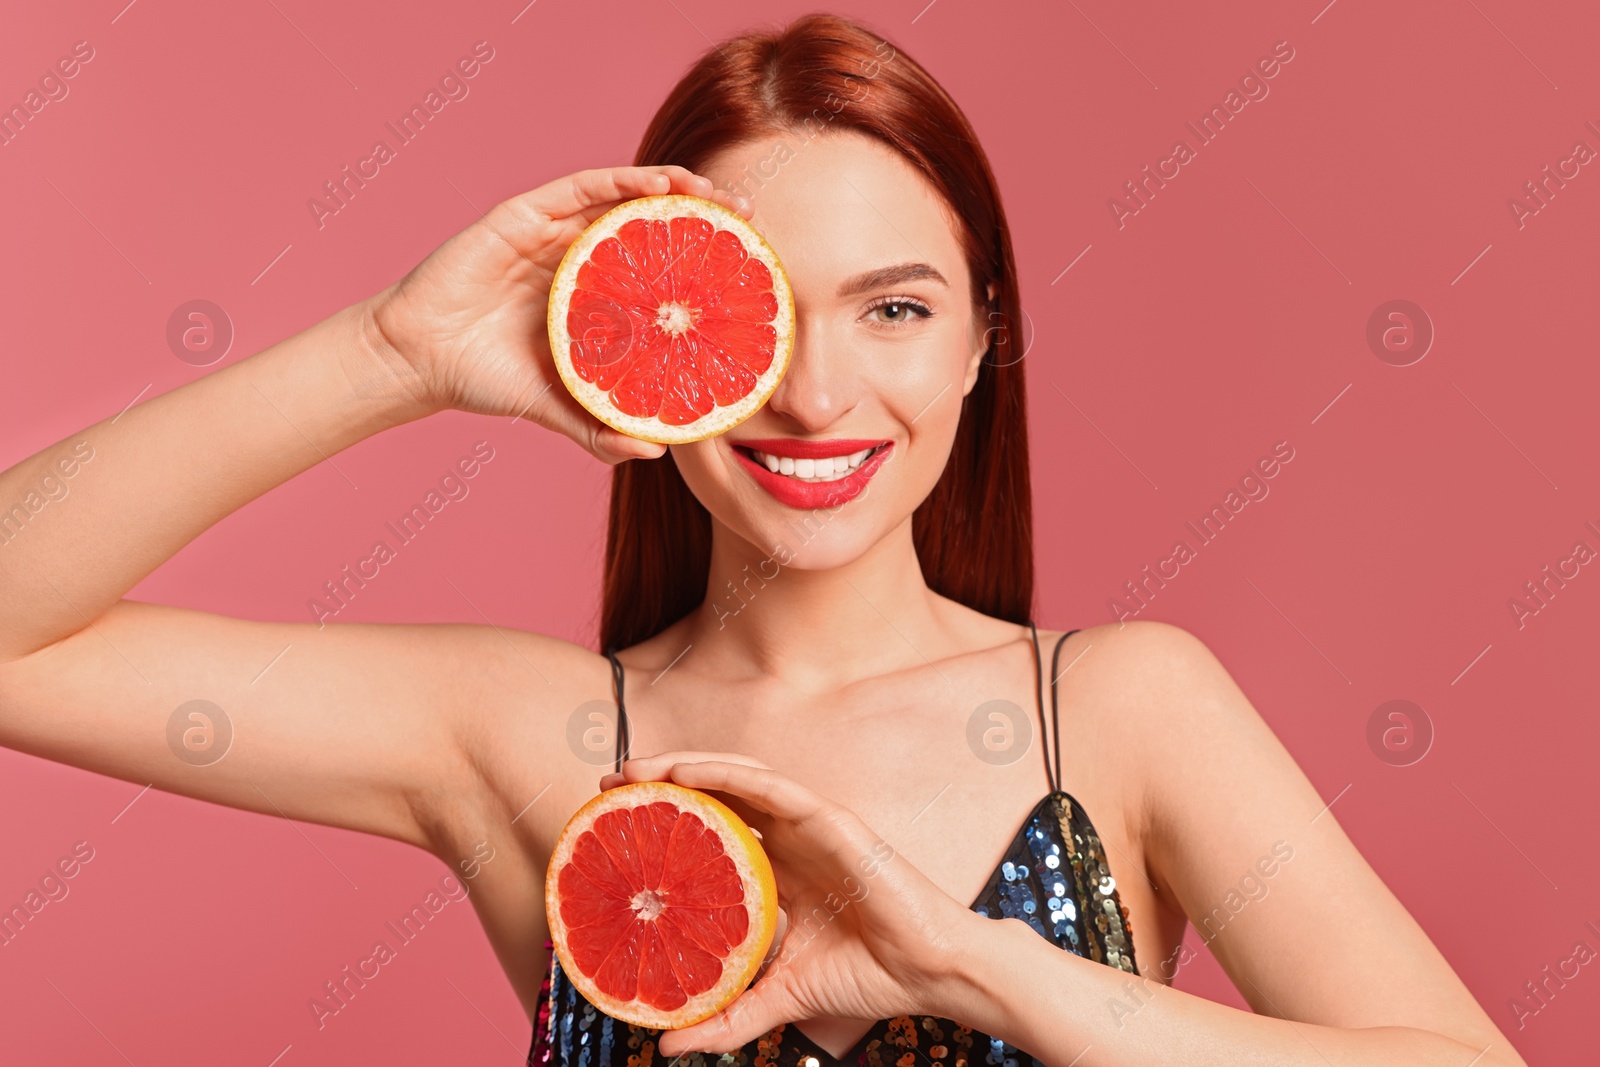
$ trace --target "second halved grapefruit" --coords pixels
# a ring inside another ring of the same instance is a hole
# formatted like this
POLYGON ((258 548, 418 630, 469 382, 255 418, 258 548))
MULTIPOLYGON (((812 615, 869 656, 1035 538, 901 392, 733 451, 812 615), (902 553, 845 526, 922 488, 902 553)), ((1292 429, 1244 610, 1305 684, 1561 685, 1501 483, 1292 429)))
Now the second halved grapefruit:
POLYGON ((606 790, 578 810, 559 836, 546 875, 546 910, 552 938, 563 970, 576 988, 601 1011, 625 1022, 660 1029, 678 1029, 712 1016, 738 996, 753 980, 775 935, 779 908, 774 873, 758 839, 736 813, 710 795, 669 782, 638 782, 606 790))

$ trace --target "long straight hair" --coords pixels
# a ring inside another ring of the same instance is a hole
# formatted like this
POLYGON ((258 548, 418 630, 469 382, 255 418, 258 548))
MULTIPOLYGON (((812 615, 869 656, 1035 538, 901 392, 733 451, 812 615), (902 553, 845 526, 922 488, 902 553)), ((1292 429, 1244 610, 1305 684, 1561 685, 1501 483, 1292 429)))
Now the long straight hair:
MULTIPOLYGON (((1021 624, 1031 619, 1034 581, 1030 485, 1019 305, 1011 240, 994 176, 970 123, 944 89, 906 53, 853 20, 817 13, 796 19, 780 30, 739 35, 709 49, 679 81, 650 122, 634 157, 636 166, 677 164, 695 172, 720 150, 772 132, 812 137, 847 128, 876 138, 899 153, 940 193, 956 219, 973 286, 974 307, 987 309, 986 352, 974 387, 963 400, 957 433, 941 478, 913 515, 913 539, 924 579, 932 590, 980 612, 1021 624)), ((712 533, 710 515, 687 486, 669 453, 656 460, 630 460, 613 468, 600 627, 601 649, 621 649, 648 639, 701 605, 707 593, 712 533)))

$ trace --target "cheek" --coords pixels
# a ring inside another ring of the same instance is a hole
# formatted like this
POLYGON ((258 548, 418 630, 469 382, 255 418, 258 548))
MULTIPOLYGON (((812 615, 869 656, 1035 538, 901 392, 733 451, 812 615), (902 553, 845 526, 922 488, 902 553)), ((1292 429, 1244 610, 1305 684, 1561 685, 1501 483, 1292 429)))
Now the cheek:
POLYGON ((900 467, 891 483, 898 502, 895 510, 914 509, 937 484, 948 461, 961 418, 966 355, 963 338, 945 338, 936 350, 931 347, 910 365, 899 368, 894 381, 878 391, 878 397, 902 439, 901 454, 894 460, 900 467))
POLYGON ((874 389, 882 404, 908 432, 912 443, 920 446, 927 442, 947 441, 953 436, 963 397, 967 394, 966 379, 974 354, 982 351, 983 343, 978 327, 965 323, 956 326, 942 324, 939 330, 929 332, 923 343, 910 346, 888 359, 874 389))
POLYGON ((907 412, 903 420, 908 427, 909 449, 907 453, 906 488, 919 499, 932 489, 939 479, 948 461, 959 426, 963 396, 960 380, 952 375, 936 387, 936 398, 920 409, 907 412))
POLYGON ((939 395, 947 387, 959 396, 964 390, 964 379, 973 355, 983 348, 982 324, 969 319, 954 323, 947 312, 923 325, 913 339, 891 341, 864 347, 860 354, 862 384, 881 404, 908 424, 937 396, 942 403, 949 397, 939 395))

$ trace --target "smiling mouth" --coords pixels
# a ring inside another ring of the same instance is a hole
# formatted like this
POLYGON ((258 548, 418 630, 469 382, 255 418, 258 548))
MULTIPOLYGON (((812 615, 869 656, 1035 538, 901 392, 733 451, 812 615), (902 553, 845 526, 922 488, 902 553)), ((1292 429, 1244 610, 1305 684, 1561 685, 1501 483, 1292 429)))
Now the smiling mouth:
POLYGON ((838 481, 847 477, 869 459, 887 447, 887 443, 832 457, 802 458, 775 455, 742 445, 732 445, 735 449, 772 473, 799 482, 818 483, 838 481))

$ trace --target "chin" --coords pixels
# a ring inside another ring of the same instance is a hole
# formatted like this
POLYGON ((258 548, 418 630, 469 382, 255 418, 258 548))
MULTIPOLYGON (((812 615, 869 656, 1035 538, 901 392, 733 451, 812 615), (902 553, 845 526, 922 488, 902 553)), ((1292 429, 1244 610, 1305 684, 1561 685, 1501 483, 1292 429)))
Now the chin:
POLYGON ((787 531, 775 534, 770 553, 775 562, 788 569, 810 571, 825 571, 844 567, 860 559, 876 544, 877 539, 864 530, 846 528, 845 511, 841 512, 820 530, 815 529, 819 520, 826 520, 827 514, 825 510, 816 518, 805 516, 810 522, 809 528, 797 523, 787 531))

